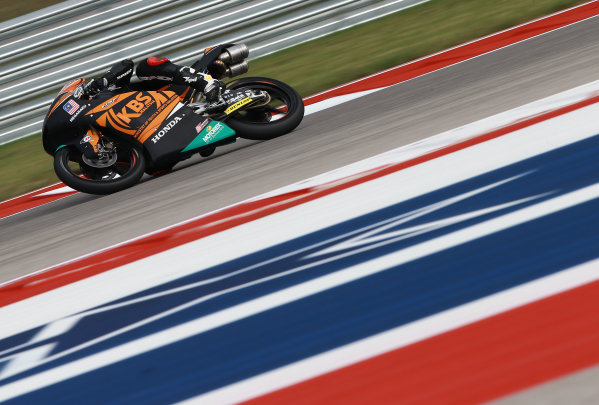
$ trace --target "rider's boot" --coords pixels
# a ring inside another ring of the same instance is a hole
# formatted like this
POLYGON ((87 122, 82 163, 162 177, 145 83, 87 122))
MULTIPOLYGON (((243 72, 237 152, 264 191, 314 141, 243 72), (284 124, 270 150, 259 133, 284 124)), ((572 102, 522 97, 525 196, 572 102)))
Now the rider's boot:
POLYGON ((222 94, 225 88, 225 84, 218 80, 214 79, 208 82, 203 91, 206 98, 207 102, 211 103, 216 103, 222 100, 222 94))
POLYGON ((209 74, 204 74, 195 70, 195 69, 188 67, 182 67, 179 71, 179 76, 175 78, 175 82, 179 82, 184 83, 198 90, 203 93, 207 101, 212 104, 221 101, 221 95, 225 87, 224 83, 211 77, 209 74))

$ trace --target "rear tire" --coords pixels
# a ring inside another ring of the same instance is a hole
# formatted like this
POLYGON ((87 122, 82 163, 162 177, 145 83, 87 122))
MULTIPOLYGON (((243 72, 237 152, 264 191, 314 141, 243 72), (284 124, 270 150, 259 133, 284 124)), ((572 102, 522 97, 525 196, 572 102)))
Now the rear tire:
POLYGON ((79 191, 92 194, 110 194, 130 187, 137 183, 144 173, 145 167, 145 161, 143 155, 138 148, 121 142, 117 147, 118 153, 117 161, 112 166, 101 168, 92 167, 83 162, 81 152, 73 146, 62 147, 54 156, 54 170, 60 180, 70 187, 79 191))
POLYGON ((235 90, 244 88, 267 91, 271 97, 271 102, 267 105, 242 111, 229 119, 226 124, 236 131, 237 135, 243 138, 254 140, 268 140, 291 132, 300 124, 304 115, 304 105, 301 96, 290 86, 280 81, 268 78, 258 77, 247 77, 232 82, 227 85, 228 89, 235 90), (286 110, 280 110, 281 106, 286 106, 286 110), (273 114, 276 114, 277 119, 273 121, 273 114))

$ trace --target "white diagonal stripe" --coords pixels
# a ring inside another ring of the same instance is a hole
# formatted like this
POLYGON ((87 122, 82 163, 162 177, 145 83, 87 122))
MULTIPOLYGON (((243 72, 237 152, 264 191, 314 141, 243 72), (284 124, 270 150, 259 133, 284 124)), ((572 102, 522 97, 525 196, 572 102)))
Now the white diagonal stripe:
POLYGON ((292 385, 391 351, 481 320, 535 301, 599 280, 599 258, 591 261, 543 278, 517 286, 410 323, 328 351, 195 397, 178 404, 180 405, 230 403, 236 403, 248 400, 292 385))
POLYGON ((476 239, 556 212, 594 199, 599 198, 599 184, 595 184, 540 203, 427 241, 387 255, 263 296, 118 346, 25 378, 0 387, 0 401, 7 400, 126 359, 234 322, 239 320, 338 286, 387 270, 391 268, 462 244, 476 239))

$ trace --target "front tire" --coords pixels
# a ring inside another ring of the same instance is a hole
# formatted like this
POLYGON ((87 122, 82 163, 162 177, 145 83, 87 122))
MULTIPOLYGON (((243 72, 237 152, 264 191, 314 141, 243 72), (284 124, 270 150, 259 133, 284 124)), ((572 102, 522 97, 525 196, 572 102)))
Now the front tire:
POLYGON ((234 129, 237 135, 243 138, 254 140, 268 140, 289 133, 299 125, 304 115, 304 105, 301 96, 290 86, 280 81, 268 78, 258 77, 247 77, 230 82, 226 87, 231 90, 248 89, 267 91, 271 98, 267 105, 248 109, 233 116, 227 121, 227 125, 234 129))
POLYGON ((143 155, 138 148, 127 144, 122 143, 117 146, 117 158, 114 164, 106 167, 92 167, 82 159, 82 153, 74 147, 66 146, 57 151, 54 157, 54 170, 60 180, 70 187, 82 192, 101 195, 114 193, 132 186, 138 182, 145 170, 145 161, 143 155))

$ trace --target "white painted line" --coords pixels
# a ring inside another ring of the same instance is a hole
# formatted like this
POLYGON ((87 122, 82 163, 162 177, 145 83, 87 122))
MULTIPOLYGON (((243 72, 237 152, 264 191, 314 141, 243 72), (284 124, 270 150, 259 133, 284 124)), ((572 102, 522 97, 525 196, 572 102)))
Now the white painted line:
POLYGON ((305 106, 305 116, 339 105, 353 100, 362 97, 385 89, 392 86, 387 86, 376 89, 358 92, 340 96, 336 96, 316 103, 305 106))
POLYGON ((63 194, 68 193, 75 192, 77 191, 73 189, 68 186, 64 185, 66 186, 49 191, 41 193, 36 196, 46 196, 63 194))
MULTIPOLYGON (((597 80, 577 87, 480 120, 444 132, 383 153, 372 157, 290 185, 282 187, 250 199, 254 201, 291 192, 309 187, 313 187, 380 167, 412 159, 443 148, 507 126, 516 122, 533 117, 548 111, 552 111, 593 97, 599 94, 599 80, 597 80)), ((313 107, 315 108, 309 112, 314 113, 351 100, 376 91, 386 88, 337 97, 322 101, 306 107, 306 111, 313 107)))

